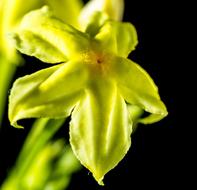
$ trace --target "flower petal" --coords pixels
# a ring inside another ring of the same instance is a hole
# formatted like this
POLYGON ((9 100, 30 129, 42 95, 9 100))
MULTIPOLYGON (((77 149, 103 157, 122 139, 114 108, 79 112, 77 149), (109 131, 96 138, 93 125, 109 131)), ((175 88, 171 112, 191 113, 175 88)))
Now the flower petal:
POLYGON ((113 62, 113 68, 114 76, 117 82, 119 89, 119 90, 124 98, 129 104, 136 105, 148 112, 152 114, 146 118, 140 120, 140 122, 145 123, 152 123, 160 120, 166 116, 167 115, 167 111, 165 106, 161 100, 160 99, 157 88, 153 81, 146 71, 144 70, 137 64, 128 59, 121 58, 117 58, 117 60, 113 62))
POLYGON ((144 112, 143 109, 142 110, 139 106, 128 104, 127 107, 130 120, 130 122, 132 126, 132 131, 133 133, 136 129, 138 124, 141 119, 140 119, 144 112))
POLYGON ((0 20, 2 19, 3 23, 3 27, 8 31, 12 28, 16 26, 20 20, 25 14, 31 10, 38 8, 43 4, 42 1, 38 0, 29 0, 25 4, 23 0, 1 0, 0 7, 2 15, 0 16, 2 16, 0 20))
POLYGON ((52 13, 46 5, 42 8, 34 11, 32 11, 25 16, 24 17, 21 23, 20 28, 17 32, 20 36, 20 31, 29 31, 48 43, 52 45, 63 54, 68 58, 72 57, 76 57, 87 49, 89 44, 88 35, 77 30, 70 25, 66 24, 54 17, 52 13))
POLYGON ((16 47, 20 52, 30 56, 34 56, 41 60, 42 61, 48 63, 55 63, 66 62, 67 59, 65 55, 64 55, 52 44, 44 40, 37 35, 31 32, 27 31, 22 31, 15 35, 13 36, 14 42, 15 40, 15 45, 16 47))
POLYGON ((120 160, 122 160, 129 148, 131 143, 130 136, 132 129, 130 124, 129 126, 129 121, 127 109, 126 104, 124 100, 118 92, 114 82, 105 80, 100 78, 98 80, 94 81, 90 84, 89 88, 86 89, 85 94, 74 110, 72 114, 72 118, 70 126, 70 142, 73 150, 75 154, 82 164, 86 167, 92 172, 94 177, 100 185, 104 185, 102 181, 106 173, 117 165, 120 160))
POLYGON ((104 13, 104 14, 108 15, 109 18, 113 20, 118 21, 122 20, 124 8, 124 0, 90 0, 84 7, 81 12, 79 19, 82 27, 83 28, 85 29, 88 24, 89 21, 94 13, 99 11, 100 12, 104 13))
POLYGON ((71 26, 77 27, 79 26, 78 19, 79 15, 83 5, 82 0, 48 0, 43 0, 47 3, 46 4, 50 6, 52 10, 56 17, 67 23, 73 25, 71 26))
POLYGON ((134 50, 138 42, 137 38, 137 34, 136 30, 132 24, 128 23, 124 23, 112 21, 107 21, 96 36, 95 38, 102 43, 101 44, 101 45, 105 51, 111 52, 119 56, 124 57, 126 58, 129 54, 130 52, 134 50))
POLYGON ((41 4, 40 0, 31 0, 27 3, 24 6, 24 1, 22 0, 0 0, 0 54, 1 58, 2 56, 9 62, 17 65, 24 61, 23 60, 19 54, 17 52, 12 42, 9 37, 9 33, 16 27, 19 21, 23 16, 26 13, 31 9, 36 8, 41 4))
POLYGON ((44 69, 33 74, 20 78, 15 82, 11 91, 9 102, 9 117, 11 124, 16 127, 22 127, 17 124, 17 120, 28 118, 36 118, 43 117, 56 118, 67 117, 71 112, 73 108, 81 96, 82 92, 87 80, 87 76, 85 70, 75 66, 79 65, 75 62, 67 62, 69 63, 59 65, 46 69, 44 69))
POLYGON ((95 12, 91 17, 89 20, 89 23, 88 21, 87 26, 85 32, 89 34, 90 34, 91 37, 95 37, 95 36, 99 31, 100 29, 107 20, 109 20, 109 17, 107 16, 108 15, 102 12, 95 12))

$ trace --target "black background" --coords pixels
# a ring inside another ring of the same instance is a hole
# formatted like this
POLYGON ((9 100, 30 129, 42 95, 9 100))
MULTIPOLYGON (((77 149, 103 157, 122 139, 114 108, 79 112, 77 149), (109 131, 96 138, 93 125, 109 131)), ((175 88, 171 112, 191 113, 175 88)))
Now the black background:
MULTIPOLYGON (((130 54, 130 58, 140 64, 152 77, 159 88, 160 95, 167 107, 169 114, 166 118, 159 122, 151 125, 139 125, 135 133, 132 134, 132 145, 128 153, 115 169, 111 170, 104 178, 105 187, 98 186, 89 172, 84 168, 73 176, 69 190, 84 189, 88 190, 92 189, 111 190, 119 186, 125 189, 141 189, 141 187, 162 189, 162 187, 183 186, 186 182, 189 187, 191 180, 186 180, 190 173, 187 169, 191 169, 188 162, 189 152, 187 144, 187 136, 189 135, 185 128, 189 124, 184 122, 182 112, 185 103, 182 99, 183 87, 180 87, 180 82, 182 79, 180 60, 178 59, 181 55, 179 38, 182 24, 180 24, 180 16, 181 10, 177 4, 173 5, 167 1, 159 1, 155 2, 151 1, 145 2, 141 0, 131 1, 125 0, 125 11, 124 20, 132 23, 136 28, 138 33, 139 43, 136 50, 130 54)), ((23 130, 19 130, 9 126, 6 116, 4 118, 4 124, 0 134, 0 183, 5 177, 9 170, 13 165, 22 144, 29 130, 28 126, 23 130)), ((41 68, 45 68, 46 64, 36 64, 37 60, 33 58, 25 57, 27 61, 26 65, 18 69, 15 78, 34 72, 41 68)), ((66 123, 64 127, 59 133, 60 136, 65 136, 68 140, 68 127, 66 123)))

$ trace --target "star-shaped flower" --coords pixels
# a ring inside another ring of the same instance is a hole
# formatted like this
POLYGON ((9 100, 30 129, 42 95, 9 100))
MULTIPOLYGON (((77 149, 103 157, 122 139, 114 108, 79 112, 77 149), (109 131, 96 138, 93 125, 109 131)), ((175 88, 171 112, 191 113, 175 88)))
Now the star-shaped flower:
POLYGON ((137 64, 127 58, 130 52, 135 49, 137 42, 137 36, 135 28, 129 23, 124 23, 107 20, 101 13, 97 13, 95 17, 97 19, 88 26, 86 32, 83 33, 55 18, 48 9, 45 7, 39 10, 33 11, 26 16, 23 20, 20 27, 14 37, 16 43, 17 49, 23 53, 36 57, 45 62, 52 63, 60 63, 53 66, 39 71, 33 74, 20 78, 15 82, 11 91, 9 106, 9 118, 13 126, 20 127, 16 121, 27 118, 38 118, 42 117, 55 118, 67 117, 71 114, 70 131, 70 143, 75 154, 82 164, 90 170, 97 181, 101 184, 104 176, 107 172, 116 166, 120 160, 124 157, 130 146, 131 142, 130 137, 132 130, 133 121, 132 108, 142 109, 151 114, 148 117, 137 120, 143 123, 150 123, 158 121, 167 115, 165 106, 160 99, 157 88, 150 76, 137 64))

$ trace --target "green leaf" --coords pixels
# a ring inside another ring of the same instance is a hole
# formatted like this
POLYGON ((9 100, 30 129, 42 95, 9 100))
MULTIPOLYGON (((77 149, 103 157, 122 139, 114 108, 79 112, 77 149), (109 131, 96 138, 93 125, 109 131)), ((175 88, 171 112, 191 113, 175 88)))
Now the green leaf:
POLYGON ((45 117, 54 118, 58 118, 65 117, 69 116, 73 108, 77 102, 82 93, 85 84, 87 80, 87 73, 80 66, 76 67, 76 65, 80 65, 75 62, 69 62, 64 64, 59 65, 46 69, 44 69, 33 74, 17 79, 12 88, 9 101, 9 118, 13 126, 18 127, 22 127, 17 124, 18 120, 22 119, 35 117, 36 118, 45 117))
POLYGON ((33 11, 27 14, 24 18, 21 23, 20 28, 17 32, 17 33, 20 37, 20 32, 28 31, 32 33, 43 40, 52 45, 65 56, 69 59, 69 58, 74 57, 78 57, 82 52, 86 51, 89 45, 88 35, 77 30, 70 25, 64 23, 60 20, 54 17, 52 13, 47 6, 44 6, 43 8, 33 11))
POLYGON ((109 22, 106 22, 99 32, 95 37, 101 44, 102 48, 106 51, 111 52, 119 56, 125 57, 126 58, 129 54, 130 52, 134 50, 138 42, 137 37, 137 33, 133 25, 129 23, 124 23, 112 21, 107 21, 109 22))
POLYGON ((92 172, 94 177, 98 182, 99 184, 103 185, 102 181, 106 173, 117 165, 120 160, 124 157, 129 148, 131 143, 130 136, 132 129, 130 124, 129 126, 129 121, 127 109, 126 104, 124 100, 117 90, 114 82, 103 78, 97 78, 99 79, 90 82, 89 87, 85 91, 85 93, 83 97, 77 105, 73 112, 72 117, 70 129, 70 142, 73 150, 76 156, 84 166, 88 168, 92 172))
POLYGON ((122 58, 117 58, 117 59, 114 63, 114 76, 117 82, 118 87, 120 92, 124 98, 129 104, 138 106, 147 112, 151 113, 151 115, 146 118, 141 119, 140 122, 148 124, 148 123, 152 123, 160 120, 166 116, 167 115, 167 111, 165 106, 161 100, 160 99, 157 88, 153 81, 146 71, 142 69, 139 65, 130 60, 122 58))

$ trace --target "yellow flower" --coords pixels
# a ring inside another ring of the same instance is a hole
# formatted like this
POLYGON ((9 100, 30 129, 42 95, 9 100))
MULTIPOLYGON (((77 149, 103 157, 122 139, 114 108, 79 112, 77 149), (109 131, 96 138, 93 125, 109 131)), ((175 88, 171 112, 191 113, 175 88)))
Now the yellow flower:
POLYGON ((9 106, 9 118, 12 125, 16 127, 22 127, 17 124, 19 119, 44 117, 53 118, 64 118, 71 115, 70 132, 70 143, 75 154, 82 164, 90 170, 99 184, 103 184, 102 180, 105 174, 117 165, 120 160, 124 157, 130 146, 131 142, 130 137, 134 120, 130 107, 133 106, 150 113, 148 117, 139 119, 138 122, 147 123, 152 123, 158 121, 167 115, 167 111, 164 104, 160 99, 157 88, 150 76, 137 64, 127 58, 130 52, 135 49, 137 42, 137 36, 135 28, 129 23, 124 23, 116 21, 112 21, 100 13, 96 13, 96 18, 107 18, 100 20, 103 22, 97 22, 93 19, 89 24, 85 33, 79 31, 70 25, 66 24, 54 17, 47 7, 45 7, 39 10, 33 11, 25 16, 18 31, 14 36, 17 49, 23 53, 36 57, 43 61, 50 63, 60 63, 45 69, 41 70, 33 74, 20 78, 15 82, 11 91, 9 106))

